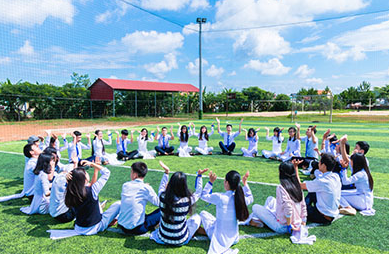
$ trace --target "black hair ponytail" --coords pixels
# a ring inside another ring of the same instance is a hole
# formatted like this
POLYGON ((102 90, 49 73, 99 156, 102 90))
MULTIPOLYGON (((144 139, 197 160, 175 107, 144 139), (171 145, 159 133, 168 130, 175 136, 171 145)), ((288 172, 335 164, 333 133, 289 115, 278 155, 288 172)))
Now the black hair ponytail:
POLYGON ((226 176, 226 180, 229 184, 231 190, 235 192, 234 199, 236 215, 236 219, 240 221, 244 221, 245 220, 249 217, 249 213, 245 200, 245 196, 243 190, 243 189, 240 184, 240 174, 236 171, 233 170, 228 172, 226 176))
POLYGON ((288 162, 284 162, 279 165, 279 177, 281 185, 287 192, 293 201, 297 203, 297 202, 301 202, 303 199, 303 195, 301 187, 296 175, 294 167, 292 163, 288 162))

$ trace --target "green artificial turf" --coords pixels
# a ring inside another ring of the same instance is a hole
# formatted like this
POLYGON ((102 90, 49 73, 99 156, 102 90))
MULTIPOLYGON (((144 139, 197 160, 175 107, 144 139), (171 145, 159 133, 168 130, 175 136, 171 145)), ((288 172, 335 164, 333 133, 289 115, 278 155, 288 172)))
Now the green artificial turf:
MULTIPOLYGON (((48 229, 71 229, 74 223, 59 224, 48 215, 36 215, 28 216, 21 213, 18 208, 28 205, 27 198, 0 203, 0 253, 145 253, 207 253, 209 241, 192 241, 186 246, 176 248, 158 245, 145 237, 128 237, 109 231, 93 236, 80 236, 54 241, 49 239, 48 229)), ((311 246, 291 244, 287 235, 277 235, 272 237, 243 239, 235 247, 243 253, 380 253, 389 251, 389 200, 375 199, 374 207, 377 211, 374 217, 365 217, 358 214, 354 217, 346 216, 326 227, 322 226, 310 229, 310 234, 316 235, 318 241, 311 246)), ((278 184, 278 162, 261 158, 246 158, 239 156, 241 147, 247 147, 243 132, 236 140, 235 156, 214 155, 210 156, 194 156, 190 158, 180 158, 176 156, 167 156, 145 161, 150 169, 160 169, 158 163, 159 158, 173 170, 195 174, 199 168, 209 168, 222 178, 230 170, 234 169, 243 174, 248 170, 250 171, 250 181, 278 184)), ((339 136, 347 133, 352 149, 356 141, 365 140, 369 142, 371 148, 367 155, 375 182, 374 195, 389 198, 389 171, 387 147, 389 140, 389 131, 385 123, 318 123, 318 134, 319 140, 328 127, 339 136)), ((0 197, 20 192, 23 187, 24 156, 17 154, 0 153, 0 197)), ((120 199, 121 184, 129 180, 130 169, 125 167, 108 166, 112 173, 110 178, 100 194, 100 200, 107 199, 109 202, 107 206, 120 199)), ((267 126, 272 129, 276 126, 288 128, 291 123, 274 121, 260 122, 250 118, 243 122, 243 128, 261 127, 258 149, 271 149, 272 143, 265 140, 265 132, 263 127, 267 126)), ((268 196, 275 196, 275 186, 251 183, 250 187, 254 196, 254 203, 263 204, 268 196)), ((21 153, 25 141, 0 143, 0 151, 7 151, 21 153)), ((150 171, 145 180, 157 191, 162 172, 150 171)), ((272 232, 267 228, 240 227, 240 235, 272 232)), ((215 214, 215 208, 200 200, 196 203, 195 212, 206 210, 215 214)), ((214 153, 220 152, 218 143, 222 138, 215 132, 207 145, 215 147, 214 153)), ((206 119, 202 121, 195 121, 197 132, 202 124, 210 126, 214 119, 206 119)), ((223 191, 223 181, 218 179, 214 185, 214 191, 223 191)), ((192 190, 194 187, 194 176, 188 176, 188 184, 192 190)), ((106 147, 107 152, 112 153, 116 152, 116 144, 106 147)), ((189 143, 193 148, 199 143, 192 137, 189 143)), ((237 131, 238 120, 229 120, 237 131)), ((177 148, 179 143, 177 139, 170 143, 177 148)), ((157 142, 149 143, 149 150, 153 149, 157 142)), ((147 213, 156 208, 148 204, 147 213)), ((135 141, 129 148, 136 149, 137 145, 135 141)), ((127 161, 124 166, 130 166, 134 161, 127 161)), ((303 131, 310 123, 302 123, 303 131)), ((150 130, 155 129, 156 125, 146 126, 150 130)), ((89 155, 89 151, 83 150, 84 157, 89 155)), ((174 136, 177 131, 177 124, 174 123, 174 136)), ((222 120, 222 129, 225 129, 225 120, 222 120)), ((67 152, 63 151, 62 156, 67 158, 67 152)), ((204 184, 208 179, 204 176, 204 184)), ((283 148, 287 147, 285 141, 283 148)))

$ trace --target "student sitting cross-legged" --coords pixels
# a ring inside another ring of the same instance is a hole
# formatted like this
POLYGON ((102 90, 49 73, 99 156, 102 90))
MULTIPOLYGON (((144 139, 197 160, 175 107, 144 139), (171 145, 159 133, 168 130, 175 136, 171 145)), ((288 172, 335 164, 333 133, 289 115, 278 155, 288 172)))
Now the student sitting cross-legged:
MULTIPOLYGON (((341 190, 341 182, 338 174, 332 172, 336 164, 335 157, 331 154, 327 153, 323 153, 319 162, 319 170, 322 174, 315 174, 316 178, 311 181, 305 181, 304 183, 300 183, 302 189, 307 190, 309 192, 305 199, 307 207, 308 217, 308 221, 329 225, 339 213, 338 208, 340 204, 341 190)), ((293 160, 294 167, 299 180, 300 181, 298 174, 298 165, 302 161, 293 160)))
POLYGON ((220 129, 220 121, 217 117, 216 119, 218 126, 218 132, 224 140, 219 142, 219 145, 221 149, 223 154, 226 154, 231 155, 234 150, 236 145, 234 141, 234 140, 241 132, 241 127, 243 120, 243 118, 241 119, 238 132, 232 132, 232 126, 231 124, 227 124, 226 127, 226 132, 222 132, 220 129))
POLYGON ((241 179, 240 174, 233 170, 227 173, 224 182, 225 193, 212 193, 213 185, 217 177, 215 173, 210 172, 210 181, 205 186, 203 190, 201 199, 216 206, 216 218, 207 211, 203 211, 200 213, 201 221, 203 228, 199 228, 199 233, 206 233, 211 240, 208 252, 209 254, 218 253, 224 253, 231 251, 230 247, 239 241, 239 230, 238 221, 245 221, 249 216, 247 205, 253 202, 253 197, 247 182, 249 174, 248 170, 242 179, 243 187, 240 185, 241 179))
POLYGON ((280 185, 277 186, 276 193, 276 200, 272 197, 268 197, 265 206, 255 204, 252 209, 254 216, 274 231, 278 233, 292 233, 292 230, 300 230, 301 225, 305 225, 307 218, 307 211, 302 190, 294 168, 293 164, 289 162, 284 162, 279 165, 279 175, 280 185))
MULTIPOLYGON (((124 183, 122 187, 121 200, 121 207, 118 222, 118 226, 124 233, 132 235, 140 235, 152 230, 153 230, 160 220, 160 209, 157 209, 149 214, 145 214, 145 208, 147 203, 149 202, 155 206, 159 206, 159 198, 153 189, 149 184, 144 183, 144 178, 148 171, 147 165, 142 162, 137 162, 132 164, 131 169, 131 181, 124 183)), ((159 194, 164 190, 168 181, 168 174, 164 174, 159 187, 159 194)))
POLYGON ((134 143, 133 142, 133 136, 134 130, 131 130, 131 136, 129 141, 128 137, 129 133, 127 129, 123 129, 121 132, 121 136, 119 136, 119 132, 117 131, 116 130, 117 138, 116 142, 117 146, 117 159, 120 160, 128 160, 132 159, 138 154, 138 150, 133 150, 135 151, 128 152, 127 148, 128 144, 134 143))
POLYGON ((374 199, 373 192, 374 181, 372 176, 364 154, 358 153, 354 153, 349 159, 345 152, 345 144, 347 141, 347 135, 346 135, 340 139, 343 160, 344 160, 346 165, 348 164, 352 168, 352 172, 350 177, 347 176, 347 169, 346 167, 340 172, 343 185, 344 184, 355 184, 356 189, 346 190, 342 190, 340 204, 340 213, 345 214, 355 215, 356 213, 355 209, 361 211, 361 214, 370 216, 375 215, 375 211, 373 208, 374 199))
POLYGON ((174 140, 173 130, 173 126, 171 126, 170 131, 171 136, 167 134, 167 128, 165 127, 162 128, 162 130, 161 134, 159 134, 160 130, 158 125, 157 128, 157 132, 155 136, 155 139, 158 140, 158 146, 155 147, 156 152, 157 150, 158 155, 165 155, 172 154, 174 150, 174 147, 169 145, 169 140, 174 140))
MULTIPOLYGON (((201 224, 201 217, 197 214, 192 215, 188 220, 186 215, 191 214, 194 205, 200 197, 202 192, 202 174, 206 172, 209 169, 204 169, 202 170, 198 170, 195 185, 196 191, 192 194, 188 189, 186 174, 182 172, 175 172, 172 176, 165 190, 160 194, 160 200, 161 218, 159 228, 154 231, 151 235, 150 238, 160 244, 164 244, 176 246, 181 246, 187 244, 191 239, 201 224)), ((165 174, 169 174, 169 168, 160 161, 161 166, 165 169, 165 174)))
POLYGON ((74 230, 48 230, 47 232, 51 233, 50 238, 53 239, 59 239, 79 235, 93 235, 105 230, 114 222, 120 210, 120 201, 113 203, 103 214, 101 211, 98 195, 110 177, 110 171, 106 168, 95 163, 85 161, 81 161, 80 164, 84 166, 89 166, 94 168, 94 176, 91 182, 89 176, 84 167, 80 167, 76 168, 67 175, 68 182, 67 184, 65 198, 65 205, 70 208, 74 209, 76 216, 74 230), (101 174, 100 178, 95 182, 94 182, 97 177, 99 171, 101 174))

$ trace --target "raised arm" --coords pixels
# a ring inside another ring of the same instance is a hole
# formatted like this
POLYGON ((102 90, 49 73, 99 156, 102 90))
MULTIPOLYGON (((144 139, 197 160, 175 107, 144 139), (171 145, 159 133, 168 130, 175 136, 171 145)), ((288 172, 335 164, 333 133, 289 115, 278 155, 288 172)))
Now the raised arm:
POLYGON ((199 169, 197 173, 197 175, 195 181, 195 191, 192 195, 191 199, 191 203, 192 205, 197 202, 200 197, 201 197, 202 191, 202 175, 209 170, 208 169, 208 168, 204 169, 199 169))
POLYGON ((92 145, 91 147, 91 137, 89 133, 86 134, 86 135, 88 143, 89 150, 90 148, 91 150, 92 145))
POLYGON ((321 147, 321 150, 325 150, 327 152, 329 151, 326 146, 327 142, 326 143, 327 139, 328 135, 329 135, 331 130, 329 128, 323 135, 321 147))
POLYGON ((300 183, 301 189, 306 190, 307 190, 306 184, 301 182, 301 180, 299 176, 298 165, 303 162, 302 160, 298 160, 294 159, 293 161, 292 159, 292 164, 293 164, 295 169, 295 173, 299 183, 300 183))
POLYGON ((248 140, 248 134, 246 129, 242 129, 245 133, 245 140, 248 140))
POLYGON ((239 124, 239 128, 238 132, 241 133, 241 127, 243 120, 243 118, 242 118, 239 124))
POLYGON ((249 176, 249 172, 248 170, 244 176, 243 175, 242 182, 244 186, 243 185, 243 190, 244 192, 246 205, 250 205, 254 201, 252 193, 248 185, 248 184, 247 180, 249 176))
POLYGON ((119 144, 120 144, 119 133, 120 132, 116 131, 115 132, 117 135, 116 143, 119 144))
POLYGON ((131 131, 130 142, 133 143, 134 137, 134 135, 133 135, 135 131, 135 130, 132 129, 131 131))
POLYGON ((219 134, 220 132, 220 121, 216 116, 217 126, 217 130, 219 134))
POLYGON ((297 130, 296 137, 296 138, 300 140, 301 139, 300 136, 300 129, 301 125, 296 122, 295 125, 297 130))
POLYGON ((219 202, 220 198, 220 194, 218 193, 212 193, 213 185, 217 178, 216 174, 211 171, 210 170, 209 177, 209 181, 205 186, 202 192, 201 199, 206 202, 213 204, 217 204, 219 202))
POLYGON ((344 135, 340 140, 340 146, 343 162, 348 164, 350 160, 349 159, 349 158, 346 152, 346 148, 345 145, 347 141, 347 135, 344 135))
POLYGON ((318 141, 318 139, 315 135, 314 130, 315 130, 317 126, 316 125, 312 127, 311 130, 312 137, 312 141, 315 145, 318 141))

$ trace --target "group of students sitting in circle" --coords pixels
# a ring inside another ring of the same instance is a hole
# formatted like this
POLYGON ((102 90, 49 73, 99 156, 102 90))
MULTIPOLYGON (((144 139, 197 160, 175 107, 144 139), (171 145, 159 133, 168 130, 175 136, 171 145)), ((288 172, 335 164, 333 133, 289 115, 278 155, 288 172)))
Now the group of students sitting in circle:
MULTIPOLYGON (((114 203, 103 213, 105 202, 99 203, 99 193, 110 178, 110 170, 105 167, 104 145, 112 141, 110 136, 108 142, 103 140, 101 131, 96 132, 96 138, 93 142, 93 157, 82 161, 82 149, 90 149, 90 136, 87 134, 88 146, 81 143, 81 133, 74 131, 73 142, 67 144, 70 164, 65 165, 60 162, 61 152, 65 149, 59 146, 58 138, 48 133, 49 139, 44 148, 39 137, 31 136, 23 149, 25 157, 24 184, 22 193, 0 198, 0 202, 16 198, 28 197, 31 201, 31 205, 20 209, 25 214, 49 214, 61 223, 69 222, 75 220, 74 230, 49 230, 51 239, 58 239, 78 235, 92 235, 102 231, 115 224, 124 234, 141 235, 151 231, 150 238, 160 244, 179 246, 187 244, 196 233, 208 235, 210 242, 209 253, 220 253, 237 252, 230 247, 239 241, 239 224, 261 227, 265 225, 274 231, 282 234, 299 232, 309 221, 329 225, 341 214, 355 215, 357 210, 364 215, 374 215, 373 202, 373 181, 365 155, 369 149, 369 145, 363 141, 357 142, 351 156, 346 134, 338 140, 328 129, 323 136, 321 150, 318 149, 318 139, 315 135, 317 126, 310 126, 306 132, 306 137, 300 137, 300 125, 289 128, 289 137, 286 152, 277 151, 283 140, 280 129, 275 128, 273 137, 266 136, 268 140, 273 140, 273 151, 262 151, 264 157, 283 160, 279 166, 279 184, 276 189, 276 198, 269 197, 264 205, 253 204, 251 216, 247 206, 255 201, 248 184, 249 171, 242 177, 237 171, 231 170, 224 176, 224 186, 225 192, 213 193, 212 190, 217 178, 215 173, 206 168, 197 171, 195 182, 195 192, 190 192, 186 174, 182 172, 174 172, 169 180, 170 168, 160 161, 160 165, 164 171, 157 194, 150 185, 143 181, 149 169, 143 161, 132 163, 128 182, 122 185, 121 200, 114 203), (193 215, 192 207, 200 199, 216 206, 216 217, 205 211, 193 215), (308 168, 309 174, 313 180, 301 182, 299 175, 299 167, 308 168), (152 213, 146 214, 145 209, 148 202, 157 207, 152 213), (300 155, 300 140, 306 144, 305 158, 300 155), (203 174, 209 171, 209 180, 203 188, 203 174), (94 171, 92 179, 87 171, 90 166, 94 171), (304 197, 303 190, 307 190, 308 194, 304 197), (347 169, 351 170, 351 177, 347 173, 347 169)), ((224 137, 225 154, 229 154, 234 139, 238 134, 232 132, 227 125, 227 132, 220 132, 220 123, 218 119, 218 132, 224 137)), ((118 158, 126 156, 127 134, 122 132, 122 136, 117 138, 118 158)), ((160 143, 173 138, 167 135, 165 128, 161 135, 155 134, 160 143)), ((148 141, 148 132, 143 129, 137 141, 148 141)), ((254 136, 247 135, 247 141, 254 137, 259 140, 254 130, 254 136)), ((191 133, 196 135, 193 124, 191 133)), ((144 156, 144 150, 137 152, 144 156)))

